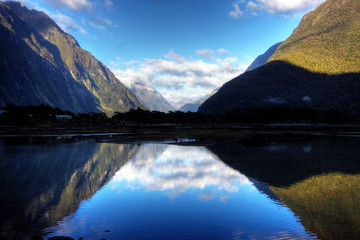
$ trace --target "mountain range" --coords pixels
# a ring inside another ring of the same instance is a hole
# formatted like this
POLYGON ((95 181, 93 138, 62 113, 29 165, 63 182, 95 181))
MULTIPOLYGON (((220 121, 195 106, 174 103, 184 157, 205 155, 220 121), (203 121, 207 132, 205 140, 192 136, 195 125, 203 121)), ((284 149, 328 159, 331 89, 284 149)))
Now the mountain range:
POLYGON ((88 52, 81 48, 76 40, 70 35, 66 33, 49 17, 45 13, 34 10, 29 10, 17 2, 0 3, 0 54, 1 58, 0 67, 0 105, 10 104, 17 105, 33 105, 46 104, 74 112, 104 112, 110 115, 116 112, 123 112, 143 106, 132 92, 121 83, 107 67, 88 52))
POLYGON ((218 92, 199 107, 199 112, 215 114, 229 112, 235 110, 257 109, 267 107, 285 107, 308 108, 323 110, 338 110, 356 115, 360 115, 360 28, 360 0, 327 0, 315 10, 305 15, 298 26, 290 37, 280 45, 265 65, 243 74, 225 84, 218 92))
POLYGON ((185 112, 197 112, 199 107, 208 99, 215 94, 218 90, 218 88, 214 90, 209 94, 193 102, 187 103, 180 107, 179 110, 185 112))
POLYGON ((152 87, 144 84, 142 83, 136 82, 131 85, 130 89, 136 96, 140 103, 144 105, 148 110, 153 111, 167 112, 175 110, 173 106, 157 91, 152 87))
MULTIPOLYGON (((283 42, 278 42, 280 43, 275 44, 268 49, 265 53, 258 56, 250 65, 245 71, 246 72, 253 70, 266 64, 270 57, 274 54, 277 49, 282 43, 283 42)), ((199 99, 193 102, 182 105, 179 110, 185 112, 197 112, 200 106, 212 96, 219 90, 219 89, 220 88, 216 89, 206 96, 199 99)))

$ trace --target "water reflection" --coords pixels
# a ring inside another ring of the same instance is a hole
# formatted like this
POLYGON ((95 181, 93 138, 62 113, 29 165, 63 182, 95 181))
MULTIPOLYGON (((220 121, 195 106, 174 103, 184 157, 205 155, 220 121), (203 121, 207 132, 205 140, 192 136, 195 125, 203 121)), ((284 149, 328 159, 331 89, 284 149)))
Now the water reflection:
POLYGON ((50 226, 76 210, 80 202, 89 198, 112 177, 115 173, 136 151, 137 145, 98 144, 94 142, 84 142, 79 143, 47 145, 2 145, 0 155, 2 156, 0 160, 0 234, 10 239, 21 239, 23 236, 37 234, 46 226, 50 226))
POLYGON ((171 145, 148 144, 142 146, 132 160, 123 166, 116 174, 112 182, 112 186, 116 188, 118 183, 126 182, 126 186, 133 189, 142 188, 153 191, 169 191, 170 196, 175 196, 180 193, 193 189, 207 189, 207 193, 201 193, 202 198, 214 197, 209 189, 224 190, 228 192, 238 192, 240 184, 251 184, 247 177, 226 165, 204 147, 186 147, 171 145))
POLYGON ((326 137, 279 143, 266 146, 246 147, 238 143, 222 143, 203 147, 181 146, 161 144, 117 144, 85 142, 66 144, 16 146, 0 145, 0 232, 11 239, 20 239, 24 236, 40 232, 48 236, 69 235, 75 238, 94 239, 169 239, 241 239, 316 238, 314 234, 323 239, 356 239, 360 234, 360 138, 332 138, 326 137))
POLYGON ((300 217, 301 221, 306 228, 316 233, 322 239, 358 239, 360 235, 360 174, 354 175, 336 173, 332 173, 311 177, 301 182, 295 184, 289 187, 282 188, 271 186, 272 191, 298 216, 300 217))
POLYGON ((305 228, 314 233, 321 239, 359 239, 360 233, 360 139, 348 137, 316 137, 309 140, 275 144, 271 146, 245 147, 240 144, 219 144, 207 147, 228 164, 241 172, 246 174, 250 179, 254 178, 270 184, 265 187, 257 187, 271 198, 278 199, 292 210, 300 219, 305 228))
POLYGON ((309 139, 285 142, 274 143, 268 146, 246 147, 239 143, 231 143, 217 144, 206 147, 228 165, 249 177, 268 183, 274 186, 288 186, 304 180, 310 177, 330 173, 339 172, 349 174, 360 174, 360 139, 348 137, 314 137, 309 139))
POLYGON ((55 226, 46 230, 51 236, 58 235, 70 235, 76 238, 82 237, 86 239, 170 239, 243 239, 262 238, 275 239, 288 237, 306 239, 315 238, 312 234, 305 231, 298 218, 286 207, 274 199, 259 191, 256 187, 264 183, 257 182, 254 184, 244 175, 226 165, 205 147, 199 147, 153 144, 146 144, 141 146, 133 157, 117 172, 109 183, 102 188, 89 200, 81 204, 75 214, 65 218, 55 226), (108 229, 110 233, 104 233, 108 229))

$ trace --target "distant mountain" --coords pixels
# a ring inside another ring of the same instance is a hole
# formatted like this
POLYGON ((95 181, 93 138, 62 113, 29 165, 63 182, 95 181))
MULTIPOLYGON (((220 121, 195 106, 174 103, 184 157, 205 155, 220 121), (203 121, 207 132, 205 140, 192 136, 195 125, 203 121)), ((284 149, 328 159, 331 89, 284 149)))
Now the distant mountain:
POLYGON ((140 102, 142 104, 151 111, 155 111, 166 112, 173 111, 174 109, 168 101, 158 92, 153 88, 145 85, 141 83, 134 83, 130 88, 140 102))
POLYGON ((267 64, 252 71, 243 74, 227 83, 212 97, 199 107, 199 111, 209 113, 222 113, 237 109, 242 110, 277 106, 286 107, 303 107, 322 110, 328 110, 332 109, 349 112, 356 115, 360 115, 360 17, 360 0, 328 0, 319 6, 316 10, 305 15, 300 24, 293 33, 276 51, 267 64))
POLYGON ((245 72, 247 72, 255 69, 266 64, 269 59, 275 52, 278 48, 283 42, 278 42, 280 43, 275 44, 268 49, 265 53, 257 57, 246 70, 245 72))
POLYGON ((101 111, 111 114, 116 111, 122 112, 142 106, 133 93, 117 80, 111 71, 88 52, 82 49, 74 38, 60 29, 58 25, 44 13, 23 7, 17 2, 0 3, 0 54, 1 58, 0 65, 0 105, 10 104, 19 105, 33 105, 46 104, 75 112, 97 112, 101 111))
POLYGON ((215 89, 209 94, 204 97, 200 98, 200 99, 190 103, 185 104, 182 106, 181 106, 179 110, 185 112, 197 112, 199 107, 208 99, 218 91, 218 89, 215 89))
MULTIPOLYGON (((263 66, 274 53, 278 47, 283 43, 281 42, 278 43, 272 46, 263 54, 257 57, 252 63, 246 70, 245 72, 247 72, 255 69, 261 66, 263 66)), ((216 89, 210 94, 194 102, 183 105, 180 109, 181 111, 186 112, 190 111, 191 112, 197 112, 200 106, 207 100, 216 93, 219 89, 216 89)))
POLYGON ((202 99, 192 102, 193 103, 188 103, 182 106, 181 106, 179 110, 185 112, 197 112, 198 110, 198 109, 202 103, 206 101, 209 98, 204 98, 206 99, 202 99))

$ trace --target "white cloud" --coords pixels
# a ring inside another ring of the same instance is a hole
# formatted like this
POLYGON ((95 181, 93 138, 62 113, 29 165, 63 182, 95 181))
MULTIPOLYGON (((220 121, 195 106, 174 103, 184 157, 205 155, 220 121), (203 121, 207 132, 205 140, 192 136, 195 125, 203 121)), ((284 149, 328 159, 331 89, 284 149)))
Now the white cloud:
POLYGON ((286 0, 259 0, 259 1, 267 11, 274 13, 276 12, 281 13, 293 13, 300 12, 317 7, 319 5, 326 0, 290 0, 292 1, 286 0))
POLYGON ((198 99, 210 93, 215 89, 219 88, 226 82, 230 80, 244 72, 249 64, 241 64, 237 58, 229 56, 224 58, 215 58, 208 62, 201 60, 196 60, 179 56, 171 49, 168 54, 164 55, 165 59, 146 59, 141 62, 137 61, 133 61, 121 63, 124 69, 118 67, 112 69, 117 78, 122 82, 129 87, 136 82, 144 85, 153 87, 165 97, 173 106, 178 107, 185 102, 190 102, 198 99))
POLYGON ((94 21, 90 21, 88 22, 89 26, 90 26, 94 28, 102 31, 106 31, 107 29, 105 26, 94 21))
MULTIPOLYGON (((225 164, 204 147, 188 147, 171 145, 151 144, 141 146, 133 158, 129 161, 116 173, 111 182, 111 189, 118 192, 124 185, 121 183, 126 182, 125 188, 133 189, 144 188, 148 191, 168 191, 169 197, 175 197, 180 194, 187 191, 192 191, 196 189, 207 189, 219 194, 210 194, 211 199, 216 196, 220 197, 225 193, 230 193, 239 191, 240 186, 248 186, 250 191, 256 190, 253 185, 246 176, 236 171, 225 164)), ((203 194, 198 197, 205 198, 203 194)))
POLYGON ((83 18, 82 20, 83 24, 87 24, 86 23, 90 26, 94 28, 102 31, 106 31, 108 30, 107 27, 115 28, 119 28, 120 27, 118 24, 114 23, 109 19, 108 19, 101 17, 93 17, 89 20, 88 21, 83 18))
POLYGON ((301 14, 307 11, 311 10, 315 8, 326 0, 266 0, 255 0, 247 1, 243 0, 239 1, 233 3, 233 10, 229 13, 231 17, 238 18, 243 15, 244 11, 249 12, 256 15, 260 12, 267 12, 275 14, 279 14, 284 16, 297 14, 301 14), (242 12, 241 7, 244 7, 242 12))
POLYGON ((88 34, 85 29, 84 29, 81 27, 79 27, 79 29, 80 33, 84 35, 88 35, 88 34))
POLYGON ((175 61, 180 63, 184 61, 185 59, 185 58, 180 56, 177 54, 172 50, 170 50, 168 54, 164 55, 164 57, 171 60, 175 60, 175 61))
POLYGON ((243 12, 241 11, 239 6, 240 2, 236 2, 234 3, 233 4, 233 11, 232 9, 229 13, 230 16, 234 18, 238 18, 243 15, 243 12))
POLYGON ((83 28, 79 25, 70 17, 59 12, 53 13, 49 12, 46 10, 45 10, 47 14, 48 14, 50 18, 54 19, 61 29, 65 31, 66 32, 72 32, 79 31, 81 34, 88 35, 88 34, 84 28, 83 28))
POLYGON ((91 3, 87 0, 43 0, 55 6, 60 7, 64 7, 73 10, 87 11, 90 12, 93 10, 94 6, 95 5, 91 3))
POLYGON ((196 53, 200 56, 207 59, 213 59, 215 56, 215 54, 213 50, 209 49, 200 49, 202 50, 197 50, 196 53))
POLYGON ((223 55, 229 54, 229 51, 223 48, 217 50, 218 54, 223 55))

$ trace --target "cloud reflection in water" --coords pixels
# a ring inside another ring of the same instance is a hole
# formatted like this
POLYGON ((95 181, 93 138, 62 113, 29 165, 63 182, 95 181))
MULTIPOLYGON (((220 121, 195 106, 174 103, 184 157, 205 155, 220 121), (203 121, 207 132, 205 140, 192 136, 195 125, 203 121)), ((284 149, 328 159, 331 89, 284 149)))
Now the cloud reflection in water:
POLYGON ((118 189, 125 182, 127 188, 137 189, 144 188, 149 191, 170 191, 169 195, 173 197, 188 190, 194 190, 198 189, 205 190, 199 197, 202 199, 214 198, 216 191, 238 192, 240 185, 252 185, 248 178, 225 164, 216 156, 204 147, 197 147, 155 144, 147 144, 140 147, 135 156, 116 173, 111 183, 113 189, 118 189))

